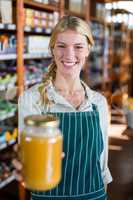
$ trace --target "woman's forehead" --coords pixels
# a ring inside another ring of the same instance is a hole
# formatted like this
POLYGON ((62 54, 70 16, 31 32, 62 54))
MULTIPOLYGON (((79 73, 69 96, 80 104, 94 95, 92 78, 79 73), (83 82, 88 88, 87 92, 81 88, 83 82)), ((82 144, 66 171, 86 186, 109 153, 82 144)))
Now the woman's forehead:
POLYGON ((86 43, 87 41, 86 37, 85 36, 81 34, 76 31, 72 30, 67 30, 61 33, 59 33, 57 34, 56 43, 61 43, 59 42, 64 43, 69 43, 67 42, 76 43, 86 43))

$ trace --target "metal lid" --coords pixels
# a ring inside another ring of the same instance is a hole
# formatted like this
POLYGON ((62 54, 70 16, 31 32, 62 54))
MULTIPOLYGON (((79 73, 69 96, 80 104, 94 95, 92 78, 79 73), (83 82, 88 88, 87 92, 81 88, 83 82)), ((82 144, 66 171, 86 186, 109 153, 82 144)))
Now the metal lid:
POLYGON ((24 122, 26 125, 33 126, 49 127, 57 127, 59 124, 59 119, 53 115, 51 114, 47 114, 43 115, 32 115, 25 117, 24 122))

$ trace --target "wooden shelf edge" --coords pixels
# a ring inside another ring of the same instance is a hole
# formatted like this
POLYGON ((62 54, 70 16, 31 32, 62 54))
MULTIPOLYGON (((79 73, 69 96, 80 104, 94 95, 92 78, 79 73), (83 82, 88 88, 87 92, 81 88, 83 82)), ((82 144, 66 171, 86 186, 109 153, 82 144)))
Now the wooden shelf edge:
POLYGON ((15 176, 13 175, 10 176, 5 180, 1 182, 0 183, 0 189, 4 187, 11 182, 15 180, 15 176))
MULTIPOLYGON (((51 58, 51 55, 47 53, 25 53, 24 55, 23 53, 23 58, 26 59, 35 59, 48 58, 48 59, 51 58)), ((3 60, 1 61, 6 60, 14 60, 18 57, 17 56, 16 54, 0 54, 0 61, 3 60)))
POLYGON ((59 11, 59 7, 57 7, 53 5, 47 4, 36 2, 35 2, 32 0, 24 0, 24 6, 29 6, 33 8, 38 9, 50 11, 59 11))

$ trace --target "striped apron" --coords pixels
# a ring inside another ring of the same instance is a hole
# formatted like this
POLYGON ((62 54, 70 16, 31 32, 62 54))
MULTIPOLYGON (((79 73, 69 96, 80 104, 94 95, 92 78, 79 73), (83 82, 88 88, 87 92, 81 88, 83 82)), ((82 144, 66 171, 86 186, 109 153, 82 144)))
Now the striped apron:
POLYGON ((65 158, 63 159, 62 170, 62 178, 58 186, 50 191, 44 192, 39 192, 33 191, 31 197, 32 195, 32 200, 105 200, 107 199, 101 174, 100 161, 100 156, 103 150, 103 143, 101 129, 100 130, 99 114, 95 105, 93 105, 93 110, 88 112, 80 112, 58 113, 53 113, 60 118, 60 128, 63 134, 64 139, 63 150, 65 153, 65 158))

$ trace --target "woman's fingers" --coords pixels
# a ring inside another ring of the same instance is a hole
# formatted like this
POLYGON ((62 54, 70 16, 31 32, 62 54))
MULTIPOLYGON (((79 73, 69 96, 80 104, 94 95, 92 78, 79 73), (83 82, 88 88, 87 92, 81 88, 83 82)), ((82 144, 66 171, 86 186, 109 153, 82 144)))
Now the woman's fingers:
POLYGON ((14 151, 17 152, 18 152, 19 148, 18 144, 15 144, 13 147, 14 151))
POLYGON ((22 169, 22 165, 17 159, 13 159, 12 163, 16 170, 21 171, 22 169))
POLYGON ((64 158, 65 157, 65 153, 63 152, 62 151, 61 158, 64 158))
POLYGON ((16 159, 13 159, 12 163, 15 169, 13 172, 14 176, 15 176, 16 180, 21 181, 23 181, 23 177, 21 173, 22 168, 22 164, 16 159))
POLYGON ((14 170, 13 173, 14 177, 15 175, 16 180, 22 182, 23 181, 23 177, 22 177, 21 173, 17 172, 19 171, 14 170))

